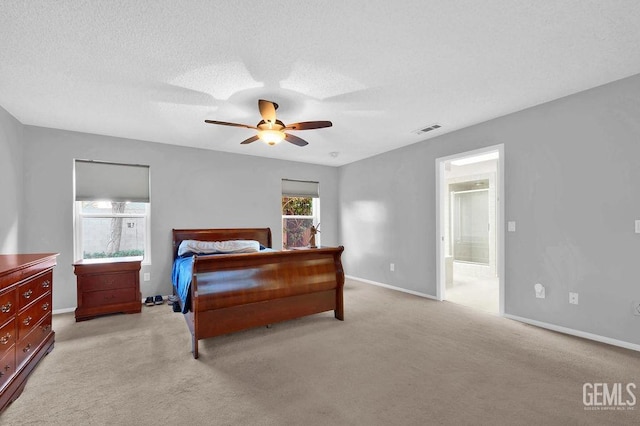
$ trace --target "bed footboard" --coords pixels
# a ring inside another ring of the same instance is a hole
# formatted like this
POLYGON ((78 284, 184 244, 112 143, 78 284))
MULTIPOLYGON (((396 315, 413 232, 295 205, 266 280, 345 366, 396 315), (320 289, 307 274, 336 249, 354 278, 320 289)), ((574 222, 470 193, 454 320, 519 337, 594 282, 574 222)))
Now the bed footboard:
POLYGON ((250 328, 332 310, 336 319, 344 320, 343 292, 344 278, 341 257, 344 247, 284 251, 279 252, 221 255, 213 257, 197 257, 194 261, 194 272, 191 289, 192 310, 191 327, 194 358, 198 357, 198 340, 250 328))

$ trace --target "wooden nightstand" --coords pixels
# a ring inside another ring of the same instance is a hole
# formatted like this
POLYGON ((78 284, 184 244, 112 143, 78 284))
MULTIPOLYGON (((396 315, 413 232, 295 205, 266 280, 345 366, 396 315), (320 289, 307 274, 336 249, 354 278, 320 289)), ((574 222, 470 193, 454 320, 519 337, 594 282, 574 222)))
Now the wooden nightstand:
POLYGON ((142 257, 125 257, 116 259, 86 259, 74 263, 74 272, 77 277, 77 307, 75 311, 76 321, 88 320, 100 315, 115 313, 140 313, 142 305, 139 281, 139 272, 141 268, 142 257))

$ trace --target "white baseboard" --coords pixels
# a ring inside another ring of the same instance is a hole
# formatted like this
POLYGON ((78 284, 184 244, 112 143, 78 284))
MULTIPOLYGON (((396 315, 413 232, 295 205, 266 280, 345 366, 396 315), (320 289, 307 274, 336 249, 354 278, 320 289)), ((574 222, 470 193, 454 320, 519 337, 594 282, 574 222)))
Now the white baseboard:
POLYGON ((502 315, 506 318, 555 331, 566 334, 571 335, 620 347, 637 351, 640 351, 640 345, 590 333, 565 327, 525 318, 504 313, 506 314, 502 315))
POLYGON ((349 275, 345 275, 345 279, 346 278, 358 281, 365 283, 374 285, 406 293, 414 295, 421 297, 437 300, 437 298, 431 295, 410 290, 377 282, 375 281, 365 279, 349 275))

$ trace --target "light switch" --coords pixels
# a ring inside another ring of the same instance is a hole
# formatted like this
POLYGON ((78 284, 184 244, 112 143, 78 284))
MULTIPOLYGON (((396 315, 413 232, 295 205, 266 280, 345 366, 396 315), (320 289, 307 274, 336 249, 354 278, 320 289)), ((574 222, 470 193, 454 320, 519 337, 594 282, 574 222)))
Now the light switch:
POLYGON ((515 232, 516 230, 516 222, 514 221, 508 221, 508 232, 515 232))

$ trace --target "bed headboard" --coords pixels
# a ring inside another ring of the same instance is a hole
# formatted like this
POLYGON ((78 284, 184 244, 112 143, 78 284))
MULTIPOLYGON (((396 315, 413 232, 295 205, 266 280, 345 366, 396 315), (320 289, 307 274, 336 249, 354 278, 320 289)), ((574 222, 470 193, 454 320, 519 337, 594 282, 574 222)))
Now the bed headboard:
POLYGON ((232 229, 172 229, 173 239, 173 258, 176 258, 180 243, 184 240, 213 241, 242 240, 253 240, 257 241, 265 247, 272 248, 272 241, 270 228, 236 228, 232 229))

